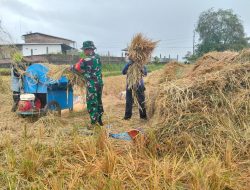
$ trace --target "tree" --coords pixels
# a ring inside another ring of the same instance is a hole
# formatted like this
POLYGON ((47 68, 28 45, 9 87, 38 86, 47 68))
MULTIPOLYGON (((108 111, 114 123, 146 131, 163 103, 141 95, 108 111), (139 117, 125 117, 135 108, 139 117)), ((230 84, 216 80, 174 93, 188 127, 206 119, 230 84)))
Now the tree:
POLYGON ((160 58, 157 56, 155 56, 153 62, 154 64, 158 64, 160 62, 160 58))
POLYGON ((216 12, 213 8, 206 11, 202 12, 199 17, 198 24, 195 31, 199 34, 200 40, 199 38, 200 43, 197 46, 196 55, 201 56, 201 55, 210 51, 217 51, 234 50, 238 51, 248 46, 248 41, 245 35, 243 26, 240 19, 238 17, 231 9, 225 10, 220 9, 216 12))

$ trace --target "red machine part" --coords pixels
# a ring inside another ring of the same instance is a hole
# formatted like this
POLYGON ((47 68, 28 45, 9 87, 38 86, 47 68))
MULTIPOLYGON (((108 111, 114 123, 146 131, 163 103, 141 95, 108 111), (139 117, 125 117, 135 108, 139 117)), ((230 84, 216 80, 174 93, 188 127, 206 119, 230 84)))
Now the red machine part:
POLYGON ((19 111, 24 111, 22 112, 28 111, 32 109, 32 102, 30 101, 26 101, 20 100, 18 106, 19 111))

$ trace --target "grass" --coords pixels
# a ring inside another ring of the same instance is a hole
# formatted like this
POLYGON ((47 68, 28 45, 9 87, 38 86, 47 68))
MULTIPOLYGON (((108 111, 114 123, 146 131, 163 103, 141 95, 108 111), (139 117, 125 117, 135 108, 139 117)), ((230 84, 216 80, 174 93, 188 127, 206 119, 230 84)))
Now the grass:
POLYGON ((10 74, 10 69, 8 68, 0 68, 0 75, 5 76, 11 75, 10 74))
MULTIPOLYGON (((124 69, 125 63, 120 63, 118 64, 103 64, 102 69, 104 77, 115 76, 122 75, 122 72, 121 74, 123 67, 124 69)), ((164 67, 164 64, 149 64, 146 66, 149 73, 150 72, 163 68, 161 67, 164 67)))

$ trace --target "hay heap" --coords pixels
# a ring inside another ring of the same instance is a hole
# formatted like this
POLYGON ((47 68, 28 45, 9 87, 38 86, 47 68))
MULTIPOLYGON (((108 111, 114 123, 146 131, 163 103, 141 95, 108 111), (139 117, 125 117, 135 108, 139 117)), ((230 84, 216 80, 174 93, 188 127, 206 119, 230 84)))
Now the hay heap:
POLYGON ((196 61, 196 63, 194 69, 193 68, 194 72, 193 71, 192 76, 196 76, 212 72, 220 70, 226 65, 229 64, 241 63, 241 64, 245 63, 250 62, 250 49, 245 49, 240 52, 224 51, 226 52, 211 52, 206 54, 196 61))
POLYGON ((225 64, 228 64, 233 62, 239 54, 236 52, 227 51, 223 52, 211 52, 206 54, 196 61, 196 63, 194 69, 195 72, 192 73, 192 76, 196 76, 212 72, 217 71, 223 68, 225 64))
POLYGON ((234 61, 238 63, 243 63, 250 62, 250 49, 245 49, 241 51, 238 55, 238 56, 235 57, 234 61))
POLYGON ((183 76, 181 74, 184 72, 185 66, 175 61, 170 63, 169 63, 162 69, 154 72, 147 77, 145 81, 146 86, 150 86, 147 91, 148 91, 148 95, 146 96, 147 100, 146 99, 147 105, 147 113, 150 118, 155 113, 157 100, 159 93, 160 90, 159 85, 163 83, 173 81, 183 76))
POLYGON ((149 62, 151 55, 156 46, 158 42, 155 42, 147 38, 140 33, 136 35, 133 38, 128 50, 130 60, 134 61, 133 62, 133 63, 129 68, 127 74, 127 76, 128 88, 132 88, 136 86, 142 78, 143 76, 142 69, 143 71, 143 66, 149 62))
POLYGON ((183 154, 189 148, 200 155, 207 154, 217 153, 217 155, 225 156, 229 153, 226 152, 229 148, 235 159, 242 160, 250 157, 250 66, 249 62, 242 64, 237 61, 241 54, 225 52, 219 55, 224 55, 221 70, 213 69, 219 60, 212 61, 210 65, 206 62, 208 57, 212 59, 219 54, 211 53, 198 60, 196 67, 190 75, 179 79, 168 81, 163 81, 156 92, 156 98, 149 105, 149 109, 154 109, 154 114, 152 120, 155 129, 154 133, 158 142, 162 145, 164 152, 183 154), (203 66, 201 60, 204 59, 206 66, 203 66), (199 68, 199 75, 196 68, 199 68))

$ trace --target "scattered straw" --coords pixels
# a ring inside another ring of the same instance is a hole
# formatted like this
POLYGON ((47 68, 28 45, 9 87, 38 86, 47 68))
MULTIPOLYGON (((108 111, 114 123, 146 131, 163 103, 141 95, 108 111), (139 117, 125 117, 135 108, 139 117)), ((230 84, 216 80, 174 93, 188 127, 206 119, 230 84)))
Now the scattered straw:
POLYGON ((7 89, 5 84, 3 80, 2 79, 1 75, 0 78, 0 93, 3 94, 5 93, 7 89))

